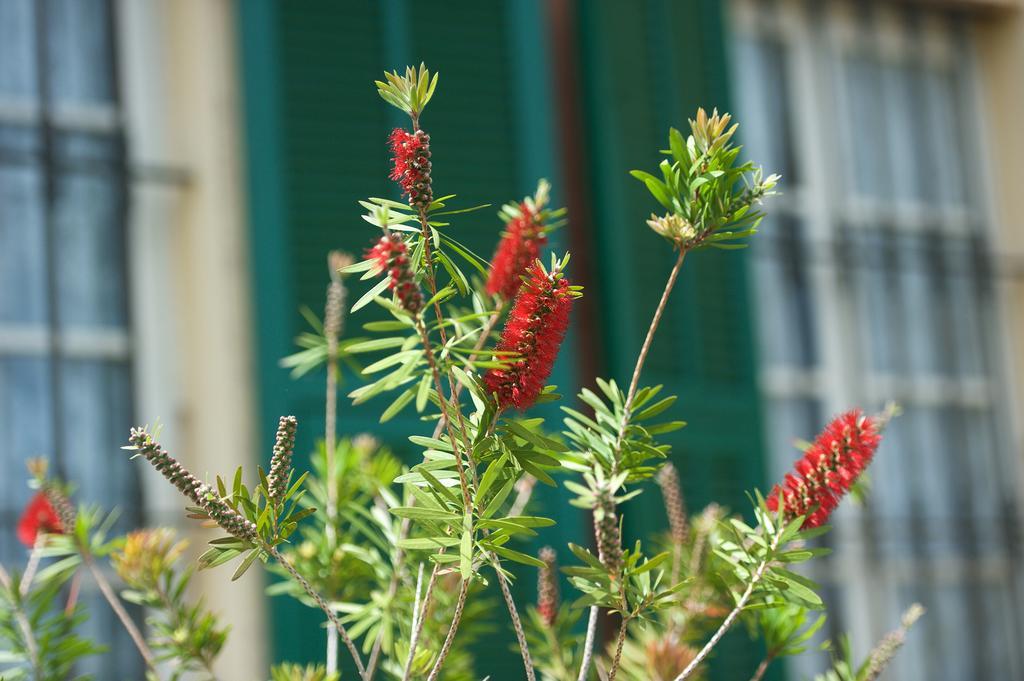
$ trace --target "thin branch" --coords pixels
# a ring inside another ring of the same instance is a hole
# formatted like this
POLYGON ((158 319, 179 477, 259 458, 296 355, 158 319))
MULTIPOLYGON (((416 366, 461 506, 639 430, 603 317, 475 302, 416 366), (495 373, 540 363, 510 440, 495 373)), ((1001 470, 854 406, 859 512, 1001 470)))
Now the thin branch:
POLYGON ((27 564, 20 583, 20 592, 22 597, 26 596, 30 589, 31 585, 39 566, 41 558, 41 550, 45 543, 45 535, 40 533, 36 538, 27 564))
MULTIPOLYGON (((623 408, 623 415, 614 449, 613 474, 618 472, 620 452, 631 415, 632 404, 635 398, 640 376, 656 332, 666 308, 669 297, 675 285, 687 251, 681 249, 677 259, 669 275, 664 289, 651 321, 634 369, 623 408)), ((592 606, 591 612, 578 681, 585 681, 593 656, 593 651, 596 640, 597 614, 597 606, 592 606)))
MULTIPOLYGON (((478 353, 482 350, 501 315, 504 309, 504 303, 494 311, 483 328, 470 356, 467 366, 476 360, 478 353)), ((432 437, 436 439, 444 428, 447 415, 442 413, 441 418, 436 426, 432 437)), ((463 387, 461 383, 458 383, 450 399, 453 400, 457 399, 463 387)))
MULTIPOLYGON (((744 592, 735 606, 712 637, 684 670, 673 681, 683 681, 689 677, 710 653, 735 622, 752 595, 754 590, 763 577, 769 563, 767 558, 761 561, 751 578, 744 592)), ((783 533, 779 533, 772 541, 768 552, 770 556, 778 547, 778 543, 783 533)))
POLYGON ((599 617, 599 607, 593 604, 590 609, 581 665, 578 677, 578 681, 586 681, 588 671, 592 661, 595 643, 599 617))
POLYGON ((774 658, 775 657, 769 653, 760 663, 750 681, 761 681, 774 658))
POLYGON ((423 576, 423 563, 419 563, 412 615, 413 617, 411 627, 414 633, 410 642, 409 653, 405 664, 403 668, 403 681, 407 681, 409 676, 420 628, 420 611, 421 595, 423 576))
POLYGON ((517 495, 509 509, 508 516, 513 517, 522 515, 526 508, 531 498, 536 485, 536 478, 531 475, 527 474, 516 483, 517 495))
MULTIPOLYGON (((331 266, 332 257, 328 256, 328 266, 331 282, 328 289, 324 320, 324 330, 327 347, 327 371, 325 391, 325 447, 326 491, 327 501, 325 535, 329 546, 333 551, 336 541, 336 534, 334 524, 337 507, 337 486, 334 477, 335 473, 338 365, 337 355, 343 305, 344 291, 337 269, 331 266)), ((337 632, 335 628, 331 627, 327 629, 326 669, 329 674, 338 671, 337 632)))
POLYGON ((119 598, 95 562, 90 550, 79 541, 79 552, 83 561, 91 573, 105 599, 126 630, 144 660, 147 667, 155 672, 155 659, 140 631, 123 606, 119 598))
POLYGON ((0 583, 11 595, 15 619, 22 631, 31 666, 36 678, 43 678, 43 669, 38 646, 29 619, 24 610, 24 606, 19 597, 19 592, 15 591, 12 580, 8 572, 0 564, 0 583))
POLYGON ((631 410, 638 386, 640 376, 656 332, 667 305, 670 294, 673 289, 684 261, 686 251, 680 250, 679 255, 670 273, 657 307, 653 316, 633 372, 623 409, 623 417, 616 443, 614 465, 617 470, 619 453, 631 415, 631 410))
POLYGON ((76 608, 81 585, 81 573, 77 570, 73 576, 70 583, 68 597, 64 611, 65 617, 70 617, 76 608))
MULTIPOLYGON (((385 627, 381 626, 379 631, 375 639, 367 665, 367 679, 372 679, 375 673, 382 645, 385 632, 385 627)), ((396 551, 391 580, 389 585, 387 601, 389 603, 393 600, 397 593, 401 572, 401 565, 404 553, 399 547, 396 551)), ((422 563, 420 569, 420 578, 422 575, 422 563)), ((405 521, 402 522, 404 527, 405 521)))
POLYGON ((422 576, 422 563, 417 585, 417 600, 414 612, 414 619, 409 651, 403 674, 402 681, 409 681, 413 659, 416 651, 425 621, 427 609, 435 587, 439 570, 439 564, 435 564, 432 570, 426 591, 422 599, 422 603, 420 607, 419 594, 419 589, 422 576))
POLYGON ((620 664, 624 644, 630 619, 629 617, 623 617, 619 629, 617 638, 616 649, 608 675, 608 681, 614 681, 620 664))
POLYGON ((514 630, 516 635, 528 681, 536 681, 534 667, 520 617, 505 576, 501 570, 498 561, 494 559, 493 563, 500 587, 512 621, 514 630))
POLYGON ((360 655, 354 643, 343 625, 338 619, 334 611, 326 602, 320 594, 314 590, 309 583, 279 551, 276 547, 267 545, 263 547, 300 585, 326 615, 339 634, 349 651, 355 664, 360 677, 366 681, 368 677, 360 655))
POLYGON ((469 580, 462 580, 453 618, 444 642, 433 667, 426 681, 436 681, 440 673, 441 668, 451 648, 462 617, 468 593, 469 584, 469 580))

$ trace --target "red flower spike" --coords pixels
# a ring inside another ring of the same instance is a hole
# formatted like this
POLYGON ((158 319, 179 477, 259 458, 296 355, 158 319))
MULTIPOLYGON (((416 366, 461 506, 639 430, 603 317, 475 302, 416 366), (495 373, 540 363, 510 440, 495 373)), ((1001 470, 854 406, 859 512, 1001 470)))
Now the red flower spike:
POLYGON ((537 611, 545 625, 550 628, 556 623, 560 604, 558 574, 555 551, 550 547, 543 547, 537 557, 544 563, 544 567, 539 570, 538 581, 537 611))
POLYGON ((375 261, 375 267, 378 272, 387 272, 390 279, 389 288, 395 293, 401 307, 407 312, 413 315, 417 314, 423 307, 423 297, 419 287, 415 281, 410 266, 407 247, 404 242, 389 235, 385 235, 367 252, 367 257, 375 261))
POLYGON ((26 507, 17 525, 17 538, 27 547, 34 547, 39 534, 63 534, 63 528, 56 510, 51 503, 44 491, 35 494, 26 507))
POLYGON ((795 473, 787 474, 782 484, 775 486, 766 501, 770 510, 777 512, 781 495, 784 517, 787 521, 800 516, 807 516, 802 527, 808 529, 823 525, 856 480, 870 463, 881 440, 878 423, 857 409, 835 418, 823 431, 794 466, 795 473))
POLYGON ((492 263, 486 287, 487 292, 492 295, 499 294, 506 300, 513 300, 522 283, 522 277, 531 264, 540 256, 541 248, 547 244, 547 238, 536 212, 524 201, 519 207, 519 216, 506 224, 506 231, 496 250, 492 263))
POLYGON ((518 356, 508 368, 492 369, 483 378, 488 391, 495 394, 501 408, 514 407, 522 411, 533 405, 540 394, 551 371, 567 328, 574 295, 567 280, 562 277, 548 273, 537 261, 527 269, 525 279, 515 299, 497 350, 515 352, 518 356))
POLYGON ((431 168, 429 141, 429 136, 421 130, 411 133, 397 127, 390 134, 388 140, 393 156, 393 168, 389 178, 399 183, 411 206, 426 209, 432 201, 431 168))

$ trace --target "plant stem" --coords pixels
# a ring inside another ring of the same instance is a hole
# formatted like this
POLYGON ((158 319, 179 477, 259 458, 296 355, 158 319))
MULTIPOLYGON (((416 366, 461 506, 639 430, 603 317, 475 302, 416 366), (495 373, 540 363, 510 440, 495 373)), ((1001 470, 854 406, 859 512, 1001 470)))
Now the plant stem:
MULTIPOLYGON (((684 670, 673 681, 683 681, 689 677, 710 653, 735 622, 752 595, 755 588, 763 577, 769 561, 766 559, 761 561, 751 578, 744 592, 733 609, 726 618, 712 637, 684 670)), ((778 547, 778 540, 783 534, 779 533, 771 543, 768 555, 772 554, 778 547)))
POLYGON ((534 667, 520 617, 505 576, 502 572, 498 561, 494 560, 493 565, 496 572, 499 584, 512 621, 514 630, 516 635, 528 681, 536 681, 534 667))
MULTIPOLYGON (((427 609, 435 587, 439 570, 439 564, 435 564, 432 570, 426 591, 423 597, 421 606, 414 613, 414 624, 410 642, 410 647, 403 675, 402 681, 409 681, 413 659, 416 651, 425 621, 427 609)), ((420 591, 417 585, 417 594, 420 591)))
MULTIPOLYGON (((375 639, 367 665, 367 679, 371 680, 375 673, 383 641, 385 631, 382 625, 375 639)), ((400 570, 404 552, 400 549, 396 549, 395 559, 393 567, 393 573, 390 582, 388 592, 387 603, 390 604, 397 593, 400 577, 400 570)), ((403 520, 403 527, 406 525, 403 520)))
POLYGON ((608 681, 614 681, 620 664, 624 644, 630 619, 629 617, 623 617, 618 633, 616 646, 616 650, 608 676, 608 681))
POLYGON ((15 590, 9 573, 0 564, 0 583, 10 593, 15 617, 23 633, 25 646, 28 653, 29 663, 33 670, 34 679, 43 679, 43 669, 38 646, 28 617, 25 613, 20 591, 15 590))
POLYGON ((670 273, 657 307, 653 316, 633 372, 623 409, 623 417, 616 443, 614 466, 617 470, 619 452, 631 415, 631 409, 637 390, 640 376, 656 332, 667 305, 670 294, 675 284, 684 261, 686 251, 680 250, 679 255, 670 273))
MULTIPOLYGON (((327 348, 327 367, 325 405, 325 449, 326 495, 327 499, 325 537, 331 550, 335 549, 336 535, 334 524, 337 505, 337 487, 335 479, 336 432, 337 420, 337 390, 338 368, 337 355, 341 308, 340 276, 333 268, 329 266, 331 280, 325 312, 324 325, 327 348)), ((338 667, 337 630, 331 626, 327 629, 326 656, 326 669, 329 674, 337 672, 338 667)))
POLYGON ((588 671, 592 661, 600 610, 597 605, 591 605, 589 613, 588 622, 583 652, 583 656, 578 677, 578 681, 586 681, 588 671))
MULTIPOLYGON (((475 361, 480 350, 482 350, 501 315, 504 309, 504 303, 494 311, 483 328, 470 356, 468 365, 475 361)), ((436 440, 445 426, 446 414, 442 414, 441 418, 435 428, 433 436, 436 440)), ((455 386, 455 390, 450 399, 453 400, 459 396, 463 387, 460 382, 455 386)))
POLYGON ((70 617, 73 613, 77 605, 81 582, 81 573, 76 571, 72 577, 69 589, 68 598, 64 611, 66 617, 70 617))
POLYGON ((22 597, 27 595, 41 560, 41 550, 45 542, 45 535, 39 534, 36 539, 20 583, 20 592, 22 597))
POLYGON ((130 636, 148 668, 155 672, 155 660, 143 636, 123 606, 120 600, 96 563, 89 548, 78 541, 79 552, 83 561, 89 570, 102 594, 130 636))
POLYGON ((309 583, 279 551, 276 547, 267 545, 263 547, 301 586, 327 616, 350 652, 360 677, 365 681, 368 677, 360 655, 354 643, 332 609, 326 602, 320 594, 315 591, 309 583))
MULTIPOLYGON (((618 472, 620 449, 630 420, 632 404, 635 397, 640 377, 656 331, 666 308, 670 294, 675 285, 684 260, 686 251, 680 249, 678 257, 669 275, 660 299, 653 316, 634 368, 623 409, 623 415, 613 452, 614 458, 612 465, 612 475, 618 472)), ((597 607, 592 605, 578 681, 585 681, 593 658, 593 650, 596 640, 597 621, 598 617, 597 607)))
POLYGON ((768 654, 761 662, 755 672, 749 681, 761 681, 775 656, 768 654))
POLYGON ((468 593, 469 581, 464 579, 461 583, 460 590, 456 604, 454 615, 444 642, 433 667, 427 678, 427 681, 436 681, 440 673, 441 668, 446 658, 450 651, 456 633, 462 617, 468 593))
POLYGON ((423 575, 423 564, 420 562, 418 570, 413 609, 412 634, 410 640, 409 652, 403 670, 402 681, 408 681, 415 651, 418 642, 419 634, 421 630, 420 615, 421 591, 423 575))
MULTIPOLYGON (((448 409, 453 405, 445 402, 441 383, 440 372, 434 356, 426 327, 422 320, 418 320, 417 324, 424 350, 424 354, 430 369, 441 406, 442 418, 445 418, 448 409)), ((472 503, 462 457, 456 445, 456 439, 450 419, 446 419, 446 426, 452 446, 464 502, 464 509, 466 513, 472 513, 472 503)), ((465 448, 467 459, 469 458, 469 447, 465 448)), ((461 409, 457 407, 457 411, 461 421, 461 409)), ((455 386, 451 378, 449 378, 450 386, 455 386)))

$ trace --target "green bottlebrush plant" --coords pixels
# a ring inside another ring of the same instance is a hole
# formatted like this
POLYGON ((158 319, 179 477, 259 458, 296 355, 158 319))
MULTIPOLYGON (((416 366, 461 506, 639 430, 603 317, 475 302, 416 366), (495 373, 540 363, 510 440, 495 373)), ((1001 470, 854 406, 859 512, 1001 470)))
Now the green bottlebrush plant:
POLYGON ((124 599, 147 609, 151 615, 147 620, 149 627, 147 640, 158 661, 167 667, 165 678, 176 680, 196 672, 206 680, 216 678, 213 665, 225 642, 229 630, 219 626, 215 615, 204 608, 201 600, 189 603, 185 593, 193 573, 193 568, 177 569, 177 565, 187 545, 187 541, 176 541, 175 531, 165 528, 137 530, 128 534, 111 556, 111 565, 128 588, 121 592, 124 599))
MULTIPOLYGON (((563 411, 562 431, 528 412, 537 404, 563 399, 548 382, 582 288, 571 283, 570 256, 544 252, 551 232, 565 222, 565 211, 551 206, 551 186, 541 179, 534 194, 499 210, 503 229, 490 263, 466 245, 459 233, 461 217, 483 206, 460 207, 456 196, 435 191, 430 133, 422 125, 440 78, 422 65, 375 83, 382 98, 409 117, 387 137, 398 200, 371 196, 359 202, 367 229, 363 260, 332 252, 323 318, 303 310, 312 330, 297 338, 299 351, 281 362, 299 376, 325 366, 325 430, 306 474, 295 471, 296 418, 281 417, 268 468, 201 481, 162 448, 148 428, 133 428, 126 448, 147 461, 185 496, 189 516, 223 531, 198 560, 200 570, 234 562, 233 579, 266 562, 279 578, 268 590, 318 609, 327 620, 324 667, 283 665, 271 670, 272 680, 338 679, 340 641, 359 680, 479 679, 471 644, 484 633, 495 635, 486 615, 497 608, 489 589, 499 592, 526 679, 556 681, 705 679, 717 645, 730 630, 744 628, 768 655, 749 674, 760 680, 774 660, 803 653, 822 622, 823 601, 799 566, 825 552, 814 543, 842 498, 857 486, 877 450, 889 413, 873 417, 855 409, 834 419, 805 450, 787 477, 767 493, 750 491, 752 523, 714 504, 689 514, 664 435, 684 427, 683 407, 659 385, 642 385, 645 364, 687 254, 707 248, 741 249, 761 221, 760 203, 772 194, 779 178, 741 159, 730 115, 699 110, 685 134, 672 128, 657 175, 633 170, 662 208, 646 222, 677 254, 627 383, 596 376, 563 411), (594 530, 563 548, 573 562, 558 570, 553 548, 534 557, 521 544, 555 523, 530 511, 531 495, 537 483, 567 488, 573 505, 591 512, 594 530), (381 423, 404 413, 423 428, 408 434, 415 460, 403 463, 369 436, 338 436, 338 400, 344 366, 358 379, 346 394, 354 405, 379 402, 381 423), (669 532, 645 543, 622 541, 622 504, 657 485, 665 502, 669 532), (512 593, 513 563, 538 569, 538 602, 524 609, 512 593), (349 333, 361 309, 374 305, 383 316, 349 333), (597 631, 603 615, 615 633, 603 642, 597 631)), ((113 563, 129 586, 128 597, 155 610, 149 642, 162 656, 172 654, 208 672, 225 634, 200 607, 177 601, 189 573, 176 572, 177 545, 159 531, 126 538, 113 563), (184 621, 191 635, 174 636, 184 621)), ((874 679, 900 645, 914 614, 856 670, 842 658, 825 675, 841 681, 874 679)), ((84 562, 112 551, 78 526, 66 550, 84 562)), ((59 536, 70 524, 55 508, 36 523, 59 536)), ((139 647, 155 679, 161 672, 144 641, 139 647)))
POLYGON ((56 681, 71 678, 84 678, 73 673, 76 664, 83 658, 103 652, 103 648, 77 634, 77 629, 87 617, 73 590, 70 596, 65 594, 65 586, 76 578, 78 565, 64 560, 39 570, 38 553, 34 551, 28 566, 22 572, 10 572, 0 565, 0 672, 0 678, 9 680, 56 681))

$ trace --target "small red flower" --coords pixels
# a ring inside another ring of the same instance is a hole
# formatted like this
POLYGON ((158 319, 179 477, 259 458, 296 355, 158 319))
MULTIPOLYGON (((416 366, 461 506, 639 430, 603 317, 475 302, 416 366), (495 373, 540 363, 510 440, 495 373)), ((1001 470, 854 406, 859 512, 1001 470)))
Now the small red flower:
POLYGON ((500 408, 514 407, 522 411, 532 406, 540 394, 551 371, 567 328, 574 294, 567 280, 554 273, 548 273, 537 261, 526 270, 526 278, 515 299, 497 350, 515 352, 518 356, 508 368, 491 369, 483 379, 489 392, 496 394, 500 408))
POLYGON ((522 276, 530 265, 540 256, 541 249, 547 242, 544 226, 540 221, 536 212, 524 201, 519 207, 519 216, 506 224, 506 231, 496 250, 493 258, 486 289, 489 294, 499 294, 506 300, 513 300, 522 283, 522 276))
POLYGON ((387 272, 390 278, 389 289, 395 293, 401 307, 414 316, 423 308, 423 298, 419 287, 415 281, 411 270, 406 243, 390 235, 385 235, 367 252, 367 257, 373 259, 378 272, 387 272))
POLYGON ((17 525, 17 538, 28 547, 34 547, 39 534, 63 534, 63 527, 56 510, 45 492, 40 491, 34 495, 26 507, 17 525))
POLYGON ((429 136, 421 130, 411 133, 396 127, 389 136, 389 145, 393 154, 393 168, 389 178, 400 183, 404 194, 408 197, 410 205, 424 208, 428 207, 432 200, 431 171, 429 136))
POLYGON ((824 430, 795 465, 795 473, 787 474, 782 485, 776 485, 766 501, 769 509, 777 512, 781 493, 784 517, 789 520, 799 516, 807 516, 802 527, 811 528, 824 524, 841 499, 870 463, 881 440, 878 425, 872 418, 864 416, 860 410, 854 410, 835 418, 824 430))

